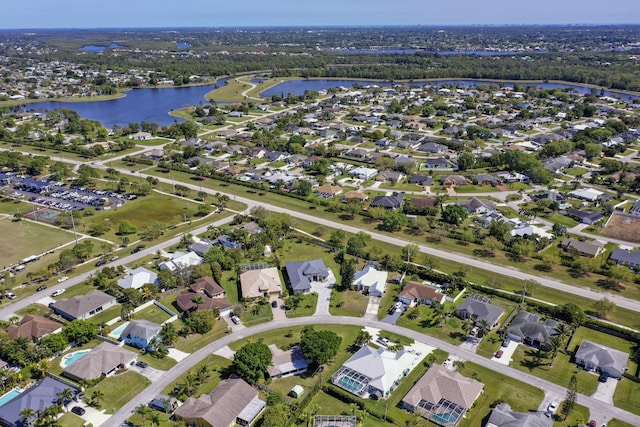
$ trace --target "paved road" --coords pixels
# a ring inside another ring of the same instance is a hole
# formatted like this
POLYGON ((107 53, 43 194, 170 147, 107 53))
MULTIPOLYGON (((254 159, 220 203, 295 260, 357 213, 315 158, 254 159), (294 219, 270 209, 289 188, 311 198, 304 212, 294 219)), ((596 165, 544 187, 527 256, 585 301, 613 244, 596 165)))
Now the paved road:
MULTIPOLYGON (((313 317, 296 318, 279 321, 273 321, 234 332, 202 348, 188 357, 168 371, 160 378, 127 403, 109 419, 108 426, 118 426, 125 422, 132 414, 136 406, 140 404, 145 404, 162 391, 166 387, 207 356, 238 340, 277 328, 286 328, 311 324, 317 325, 324 324, 338 324, 366 326, 385 330, 405 336, 443 350, 456 357, 484 366, 508 376, 532 385, 556 396, 566 396, 565 388, 513 368, 497 363, 468 351, 458 346, 427 336, 416 331, 368 319, 349 317, 327 316, 311 316, 313 317)), ((599 420, 607 416, 618 419, 633 425, 640 425, 640 417, 601 401, 582 395, 578 395, 578 403, 590 408, 592 418, 599 420)))
MULTIPOLYGON (((179 243, 182 236, 178 236, 171 239, 143 249, 138 253, 127 256, 106 264, 105 266, 115 266, 124 265, 133 262, 145 256, 155 254, 157 251, 179 243)), ((44 297, 43 293, 35 293, 9 304, 4 304, 0 310, 0 319, 8 320, 18 310, 36 302, 44 297)), ((60 289, 67 289, 84 281, 99 270, 105 267, 100 267, 79 275, 74 276, 62 283, 51 286, 47 288, 47 295, 50 295, 54 291, 60 289)), ((203 233, 211 226, 220 226, 232 221, 233 215, 197 228, 190 233, 195 235, 203 233)))

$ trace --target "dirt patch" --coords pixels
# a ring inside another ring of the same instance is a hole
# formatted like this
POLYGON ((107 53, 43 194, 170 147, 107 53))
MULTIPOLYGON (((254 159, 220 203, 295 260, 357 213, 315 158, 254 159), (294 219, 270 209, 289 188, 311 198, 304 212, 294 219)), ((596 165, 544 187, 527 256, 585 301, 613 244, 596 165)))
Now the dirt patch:
POLYGON ((640 217, 626 214, 615 213, 609 221, 602 233, 602 235, 613 238, 635 243, 640 243, 640 217))

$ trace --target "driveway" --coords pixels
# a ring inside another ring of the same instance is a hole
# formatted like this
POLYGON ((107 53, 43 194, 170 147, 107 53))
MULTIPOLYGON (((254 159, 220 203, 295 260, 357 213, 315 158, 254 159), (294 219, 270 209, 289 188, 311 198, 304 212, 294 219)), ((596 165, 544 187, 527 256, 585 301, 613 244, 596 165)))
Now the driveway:
POLYGON ((75 406, 79 406, 85 409, 85 414, 79 417, 85 420, 93 425, 93 426, 108 425, 107 421, 111 416, 103 413, 104 410, 98 410, 85 404, 85 402, 84 401, 69 405, 69 410, 75 406))
POLYGON ((373 296, 369 296, 369 300, 367 308, 364 317, 369 318, 376 320, 379 308, 380 301, 380 297, 373 296))
POLYGON ((129 370, 136 372, 148 378, 152 382, 156 381, 166 373, 166 371, 161 370, 148 366, 146 368, 142 368, 138 366, 134 365, 129 367, 129 370))
POLYGON ((331 294, 332 291, 336 282, 335 276, 329 268, 329 275, 328 279, 324 282, 311 282, 311 292, 314 292, 318 294, 318 303, 316 308, 315 315, 330 315, 329 308, 330 308, 331 294))
POLYGON ((467 337, 465 341, 459 346, 462 348, 473 353, 477 353, 477 348, 480 342, 480 338, 471 337, 467 337))
POLYGON ((606 403, 613 404, 613 395, 618 384, 618 380, 614 378, 607 378, 607 382, 599 382, 598 387, 595 393, 591 397, 606 403))
POLYGON ((274 300, 277 304, 276 308, 272 306, 272 308, 273 320, 277 321, 278 320, 285 320, 286 318, 283 297, 271 295, 269 302, 271 304, 274 300))
POLYGON ((502 358, 497 358, 494 356, 491 360, 504 365, 509 365, 512 360, 513 355, 518 346, 518 343, 512 340, 507 347, 499 347, 503 352, 502 358))

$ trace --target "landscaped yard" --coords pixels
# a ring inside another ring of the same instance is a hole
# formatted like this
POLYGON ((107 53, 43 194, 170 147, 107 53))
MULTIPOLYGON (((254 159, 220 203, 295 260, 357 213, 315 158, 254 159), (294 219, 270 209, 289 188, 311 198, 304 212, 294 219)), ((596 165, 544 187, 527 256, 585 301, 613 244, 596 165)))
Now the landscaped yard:
POLYGON ((144 309, 139 311, 134 314, 134 319, 141 319, 150 321, 159 324, 161 324, 167 320, 171 317, 167 312, 163 310, 159 307, 153 304, 144 309))
POLYGON ((385 293, 380 301, 378 313, 378 319, 380 320, 387 316, 390 309, 393 305, 396 300, 399 293, 401 289, 401 286, 397 284, 387 284, 385 293))
POLYGON ((85 420, 82 418, 70 412, 62 415, 58 420, 59 426, 62 427, 83 427, 85 424, 85 420))
POLYGON ((556 417, 554 423, 554 427, 574 427, 582 423, 583 424, 589 421, 589 409, 586 407, 576 403, 572 411, 569 415, 566 420, 559 421, 564 416, 561 414, 562 410, 562 403, 561 401, 556 413, 556 417))
POLYGON ((467 335, 462 329, 463 321, 454 316, 449 316, 442 320, 437 319, 432 308, 425 305, 419 305, 414 308, 410 309, 403 313, 396 323, 397 325, 418 331, 427 335, 435 337, 454 344, 458 345, 465 341, 467 335), (410 319, 412 310, 416 310, 418 316, 414 319, 410 319))
POLYGON ((637 396, 640 396, 640 383, 635 382, 627 378, 624 378, 618 382, 614 395, 614 402, 615 406, 633 413, 640 415, 640 401, 637 396))
MULTIPOLYGON (((205 334, 191 334, 186 337, 180 337, 175 344, 175 348, 184 352, 191 353, 216 340, 219 339, 227 333, 228 329, 228 324, 222 319, 218 319, 215 324, 212 330, 205 334)), ((175 323, 178 332, 181 328, 181 321, 177 320, 175 323)))
POLYGON ((365 314, 369 299, 369 298, 358 291, 352 291, 348 290, 344 291, 340 291, 334 290, 331 295, 330 314, 338 316, 347 316, 360 317, 365 314))
MULTIPOLYGON (((286 315, 288 318, 303 317, 314 315, 318 300, 318 294, 314 293, 310 293, 301 295, 301 299, 296 307, 286 310, 286 315)), ((291 298, 296 298, 294 297, 288 297, 291 298)))
POLYGON ((231 365, 232 361, 217 355, 211 354, 196 364, 185 374, 169 385, 163 390, 163 394, 170 394, 178 384, 180 384, 189 373, 196 373, 205 366, 206 366, 209 373, 208 379, 199 387, 194 391, 193 396, 196 398, 202 394, 210 393, 217 385, 221 379, 229 378, 228 377, 230 373, 228 369, 231 365))
POLYGON ((247 326, 255 326, 255 325, 267 322, 273 319, 273 313, 271 307, 268 303, 261 304, 259 303, 255 303, 249 307, 240 315, 243 325, 247 326))
MULTIPOLYGON (((133 398, 151 383, 147 378, 133 371, 128 371, 122 374, 111 376, 105 379, 93 388, 101 391, 104 397, 100 401, 100 405, 105 409, 106 413, 113 413, 122 406, 133 398)), ((88 394, 90 397, 92 389, 89 389, 88 394)))

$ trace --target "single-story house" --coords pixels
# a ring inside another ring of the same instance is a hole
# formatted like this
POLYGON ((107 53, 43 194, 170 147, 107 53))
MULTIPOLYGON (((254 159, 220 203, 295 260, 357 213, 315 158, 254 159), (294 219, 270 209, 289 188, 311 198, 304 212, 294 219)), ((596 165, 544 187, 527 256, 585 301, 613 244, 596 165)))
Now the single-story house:
POLYGON ((465 185, 470 184, 470 181, 465 177, 461 175, 448 175, 442 177, 442 182, 445 187, 461 186, 465 185))
POLYGON ((140 131, 129 135, 129 139, 136 140, 148 140, 152 139, 152 135, 149 133, 140 131))
POLYGON ((393 352, 381 347, 376 349, 369 346, 363 346, 351 357, 341 367, 332 377, 331 382, 355 395, 366 398, 371 395, 379 397, 386 397, 396 388, 399 381, 412 370, 422 357, 404 350, 393 352))
POLYGON ((458 307, 456 311, 457 316, 464 319, 471 319, 475 321, 476 326, 480 326, 484 320, 492 327, 496 326, 500 318, 504 312, 503 308, 490 304, 490 299, 476 294, 472 294, 463 301, 458 307))
POLYGON ((520 237, 524 238, 532 236, 537 236, 538 240, 540 238, 554 239, 554 235, 548 232, 542 228, 532 225, 527 225, 527 226, 516 228, 510 231, 510 234, 515 237, 520 237))
POLYGON ((63 325, 53 320, 37 315, 28 314, 22 318, 19 324, 13 324, 8 326, 5 331, 9 338, 13 340, 21 337, 28 338, 35 341, 61 328, 63 325))
POLYGON ((59 399, 58 394, 69 388, 75 396, 79 391, 79 389, 69 384, 47 376, 46 377, 11 400, 2 405, 2 410, 0 410, 0 425, 7 427, 23 427, 31 424, 35 421, 36 417, 26 420, 22 419, 22 411, 26 408, 30 408, 37 413, 41 413, 46 409, 58 403, 59 399))
POLYGON ((640 250, 632 251, 626 249, 616 248, 611 254, 609 259, 615 262, 619 265, 627 265, 635 268, 640 266, 640 250))
POLYGON ((210 243, 213 245, 220 245, 225 247, 229 249, 241 249, 242 247, 242 243, 226 235, 222 235, 220 236, 219 236, 210 243))
POLYGON ((371 179, 378 174, 378 170, 374 168, 368 168, 361 166, 358 167, 349 171, 348 175, 359 179, 366 180, 371 179))
POLYGON ((374 207, 382 207, 382 208, 395 210, 400 208, 404 199, 404 193, 398 192, 394 192, 389 196, 376 196, 369 206, 374 207))
POLYGON ((225 298, 226 294, 224 289, 212 279, 208 277, 202 277, 190 285, 189 289, 179 293, 176 297, 176 303, 183 312, 198 310, 208 310, 217 309, 221 316, 228 314, 232 308, 232 304, 225 298))
POLYGON ((495 211, 497 207, 496 203, 486 200, 481 200, 475 197, 471 197, 470 199, 462 200, 456 202, 455 205, 460 206, 465 208, 469 214, 483 214, 495 211))
POLYGON ((81 295, 66 299, 62 299, 55 302, 51 306, 55 314, 59 315, 69 320, 81 319, 85 320, 104 310, 116 305, 116 298, 101 291, 95 290, 86 295, 81 295))
POLYGON ((258 398, 258 391, 240 378, 232 378, 221 381, 211 393, 202 395, 198 398, 190 397, 173 413, 175 417, 186 422, 191 425, 211 427, 230 427, 236 424, 244 426, 252 424, 262 412, 266 406, 266 402, 258 398))
POLYGON ((385 294, 388 273, 385 271, 379 271, 372 266, 367 266, 364 268, 356 272, 353 282, 353 287, 358 290, 363 291, 372 296, 381 297, 385 294))
POLYGON ((87 354, 77 360, 63 370, 63 375, 75 381, 92 380, 115 373, 120 368, 124 368, 136 362, 138 353, 126 349, 106 342, 103 342, 93 349, 87 354))
POLYGON ((314 193, 319 197, 325 199, 329 199, 342 193, 342 188, 339 186, 329 184, 325 184, 317 187, 314 189, 314 193))
POLYGON ((440 157, 438 158, 429 158, 425 159, 423 166, 424 168, 429 169, 447 169, 451 168, 451 165, 447 159, 440 157))
POLYGON ((544 412, 513 412, 508 403, 501 402, 492 409, 489 418, 485 427, 520 427, 524 426, 533 427, 552 427, 554 422, 553 418, 546 416, 544 412))
POLYGON ((140 267, 130 271, 126 276, 118 280, 117 282, 120 287, 124 289, 137 289, 141 288, 145 284, 150 283, 148 284, 159 285, 158 279, 156 273, 144 267, 140 267))
POLYGON ((475 179, 479 185, 498 185, 502 184, 502 180, 490 174, 484 173, 478 173, 480 174, 476 174, 475 179))
POLYGON ((119 339, 125 342, 125 343, 141 349, 147 349, 150 345, 151 340, 158 335, 162 327, 161 325, 144 319, 130 321, 119 337, 119 339))
POLYGON ((425 304, 431 306, 435 301, 443 305, 446 300, 446 296, 439 288, 425 284, 413 281, 408 281, 403 287, 398 296, 399 301, 410 306, 414 306, 416 304, 425 304))
POLYGON ((274 267, 260 269, 250 270, 240 273, 240 283, 242 298, 259 298, 265 296, 265 294, 269 296, 280 296, 282 293, 282 282, 277 268, 274 267))
POLYGON ((269 348, 273 355, 271 364, 268 369, 268 373, 271 378, 284 378, 289 376, 302 374, 306 371, 311 361, 306 359, 300 346, 295 346, 286 351, 281 350, 274 344, 270 344, 269 348))
POLYGON ((286 263, 285 267, 292 289, 294 293, 308 293, 311 289, 311 282, 325 282, 329 278, 330 274, 322 259, 316 259, 312 260, 286 263))
POLYGON ((582 256, 594 258, 601 253, 604 247, 603 243, 596 240, 590 241, 581 241, 571 238, 566 238, 560 243, 560 247, 566 251, 575 250, 582 256))
POLYGON ((368 195, 363 192, 364 191, 358 190, 353 190, 344 194, 342 198, 343 201, 358 200, 356 201, 362 202, 366 201, 368 199, 368 195))
POLYGON ((593 224, 603 219, 604 215, 598 212, 583 211, 571 208, 564 211, 563 212, 565 215, 577 220, 581 223, 589 225, 593 224))
POLYGON ((168 269, 173 272, 174 271, 202 264, 205 261, 198 255, 192 251, 186 253, 178 251, 173 254, 172 255, 170 260, 160 263, 159 266, 160 270, 168 269))
POLYGON ((591 188, 581 188, 569 192, 569 195, 579 199, 594 202, 600 199, 605 193, 601 191, 591 188))
POLYGON ((583 367, 588 370, 598 370, 604 375, 614 378, 621 378, 626 369, 629 356, 628 353, 597 344, 587 340, 583 340, 575 354, 575 358, 576 364, 583 367))
POLYGON ((433 181, 432 177, 428 175, 413 174, 409 179, 409 184, 414 184, 422 186, 428 186, 432 185, 433 181))
POLYGON ((553 319, 548 319, 543 323, 540 322, 540 317, 534 314, 521 310, 513 319, 510 324, 507 332, 509 337, 516 342, 522 342, 530 346, 537 348, 546 348, 549 340, 553 335, 557 334, 556 329, 560 322, 553 319))
POLYGON ((167 413, 173 413, 177 409, 179 405, 179 401, 176 399, 167 395, 159 394, 152 399, 148 404, 148 407, 155 410, 167 413))
POLYGON ((404 409, 414 413, 419 413, 422 417, 439 425, 447 427, 452 427, 456 426, 483 391, 484 384, 474 379, 468 378, 441 365, 432 365, 429 370, 425 373, 404 397, 401 404, 404 409))
POLYGON ((381 172, 376 176, 376 181, 380 181, 385 182, 383 181, 395 182, 395 183, 399 182, 403 179, 405 175, 402 173, 398 171, 389 170, 385 170, 381 172))

